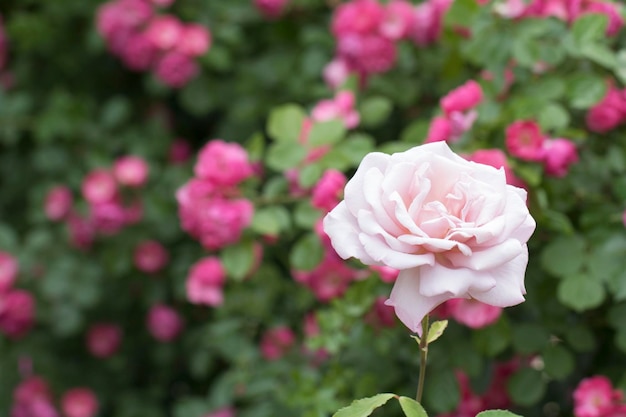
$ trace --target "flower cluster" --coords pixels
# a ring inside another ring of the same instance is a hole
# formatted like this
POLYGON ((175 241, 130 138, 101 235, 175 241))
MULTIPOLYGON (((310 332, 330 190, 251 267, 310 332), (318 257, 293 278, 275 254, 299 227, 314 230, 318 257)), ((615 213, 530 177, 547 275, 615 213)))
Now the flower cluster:
POLYGON ((191 303, 212 306, 220 306, 223 302, 223 287, 226 277, 225 271, 219 258, 212 256, 201 259, 190 268, 186 283, 187 298, 191 303))
POLYGON ((335 88, 350 72, 356 72, 364 81, 368 75, 385 72, 392 68, 397 58, 397 42, 404 39, 411 39, 419 45, 427 45, 437 40, 440 34, 442 17, 450 4, 451 0, 433 0, 416 7, 406 0, 394 0, 384 5, 375 0, 354 0, 342 4, 335 10, 331 25, 331 30, 337 41, 336 56, 325 70, 326 77, 335 88))
POLYGON ((96 415, 98 411, 99 405, 97 397, 91 389, 84 387, 71 388, 64 392, 60 399, 60 410, 62 414, 58 411, 54 404, 54 396, 47 381, 38 376, 29 376, 20 383, 13 391, 13 403, 11 411, 11 417, 57 417, 60 415, 67 417, 92 417, 96 415))
POLYGON ((570 140, 563 138, 549 138, 545 136, 536 122, 531 120, 520 120, 509 125, 506 130, 505 144, 508 151, 511 155, 520 159, 527 161, 539 162, 543 164, 546 174, 558 177, 562 177, 566 175, 571 164, 578 162, 578 154, 575 144, 570 140))
POLYGON ((534 0, 527 2, 523 0, 502 0, 494 5, 494 10, 500 15, 506 18, 540 18, 555 17, 571 24, 583 15, 591 13, 599 13, 607 16, 608 20, 608 25, 606 31, 607 36, 615 36, 624 24, 619 5, 608 1, 596 0, 584 0, 580 1, 560 0, 534 0))
POLYGON ((252 219, 254 207, 250 201, 241 197, 237 185, 254 174, 253 167, 244 148, 235 143, 228 143, 217 139, 209 142, 200 150, 194 170, 196 175, 179 189, 176 193, 182 229, 198 240, 207 250, 216 250, 238 241, 244 228, 248 226, 252 219))
POLYGON ((575 417, 614 417, 626 415, 626 405, 624 402, 624 396, 622 391, 613 388, 611 381, 606 376, 594 376, 582 380, 576 389, 573 394, 574 404, 574 413, 575 417))
POLYGON ((83 180, 81 189, 83 197, 88 204, 89 211, 85 216, 73 209, 73 197, 70 189, 64 186, 58 186, 49 190, 44 203, 44 211, 48 219, 55 221, 66 221, 69 230, 72 243, 79 248, 89 248, 98 232, 107 236, 117 234, 124 227, 138 222, 143 215, 141 203, 133 194, 133 190, 137 190, 143 187, 147 181, 149 168, 147 164, 142 158, 135 156, 124 156, 117 159, 111 169, 99 168, 88 173, 83 180))
POLYGON ((0 251, 0 331, 11 338, 19 338, 26 334, 30 329, 34 323, 35 303, 33 296, 28 292, 24 290, 15 288, 14 284, 17 279, 19 268, 17 260, 9 253, 0 251))
POLYGON ((197 75, 199 69, 195 60, 206 53, 211 45, 211 34, 205 26, 194 23, 185 24, 172 14, 156 14, 154 6, 167 6, 170 2, 150 2, 146 0, 112 0, 102 5, 97 12, 97 27, 100 34, 105 40, 110 51, 121 59, 128 68, 135 71, 152 71, 157 78, 165 84, 174 88, 182 87, 197 75))
POLYGON ((616 128, 626 121, 626 90, 619 90, 610 82, 606 93, 602 100, 589 109, 586 115, 585 120, 588 129, 596 133, 606 133, 616 128))
POLYGON ((444 116, 438 116, 434 118, 429 129, 425 142, 445 141, 451 143, 458 141, 464 133, 470 130, 479 113, 475 109, 481 102, 483 98, 483 92, 481 86, 475 81, 471 80, 451 91, 440 100, 440 106, 444 112, 444 116))

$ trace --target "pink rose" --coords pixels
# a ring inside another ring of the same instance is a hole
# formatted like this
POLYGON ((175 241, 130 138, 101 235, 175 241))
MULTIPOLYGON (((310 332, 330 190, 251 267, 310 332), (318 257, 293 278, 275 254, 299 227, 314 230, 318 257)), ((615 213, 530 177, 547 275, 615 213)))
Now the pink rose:
POLYGON ((626 101, 622 92, 610 85, 609 88, 603 99, 587 111, 585 118, 586 126, 593 132, 598 133, 605 133, 615 128, 624 121, 626 114, 626 101))
POLYGON ((288 6, 289 0, 253 0, 254 5, 261 14, 268 19, 276 19, 280 17, 284 12, 287 6, 288 6))
POLYGON ((72 194, 69 188, 65 186, 56 186, 49 190, 48 194, 46 196, 44 206, 44 211, 47 218, 53 221, 58 221, 62 220, 68 216, 71 210, 72 202, 72 194))
POLYGON ((278 326, 266 331, 262 337, 260 347, 262 355, 266 360, 276 360, 281 358, 292 347, 295 342, 295 335, 291 329, 285 326, 278 326))
POLYGON ((380 28, 380 32, 389 39, 398 40, 406 37, 413 26, 415 17, 413 4, 406 0, 392 0, 386 5, 384 18, 380 28))
POLYGON ((573 393, 574 405, 574 415, 577 417, 604 417, 608 413, 623 400, 623 394, 618 390, 613 388, 610 380, 604 376, 596 376, 583 379, 573 393))
POLYGON ((441 116, 436 116, 432 121, 428 131, 425 143, 437 142, 442 141, 448 141, 452 136, 452 125, 449 119, 445 117, 441 116))
POLYGON ((149 167, 145 160, 136 156, 125 156, 116 160, 113 167, 113 174, 120 184, 131 187, 141 187, 147 182, 149 167))
POLYGON ((520 159, 530 161, 538 161, 542 160, 544 151, 543 144, 546 138, 541 131, 539 125, 535 122, 531 120, 522 120, 514 122, 507 127, 506 132, 505 144, 507 149, 510 154, 520 159))
POLYGON ((17 277, 19 266, 17 259, 11 254, 6 252, 0 251, 0 294, 10 289, 13 285, 17 277))
POLYGON ((82 193, 84 198, 91 204, 97 204, 109 202, 114 199, 117 194, 117 183, 112 173, 103 169, 98 169, 90 172, 84 179, 82 185, 82 193))
POLYGON ((120 57, 126 66, 130 69, 136 71, 144 71, 150 69, 157 59, 159 50, 144 33, 133 33, 121 46, 120 57))
POLYGON ((385 265, 401 271, 394 285, 388 304, 394 307, 399 319, 412 331, 421 332, 421 319, 442 302, 454 298, 470 298, 499 307, 511 306, 524 301, 524 275, 528 258, 527 241, 534 231, 535 223, 526 206, 526 191, 506 184, 505 172, 486 165, 469 162, 452 152, 445 142, 435 142, 390 155, 376 152, 366 155, 354 176, 346 185, 343 201, 324 218, 324 228, 338 254, 345 259, 354 257, 369 265, 385 265))
POLYGON ((562 177, 567 174, 569 166, 578 161, 578 154, 575 144, 569 140, 561 138, 549 139, 544 142, 544 157, 543 161, 545 166, 545 172, 549 175, 558 177, 562 177))
POLYGON ((87 388, 74 388, 65 392, 61 399, 61 406, 64 416, 69 417, 92 417, 98 412, 98 402, 97 398, 92 390, 87 388))
POLYGON ((0 296, 0 332, 4 333, 11 338, 17 339, 23 336, 30 330, 34 323, 35 315, 35 302, 34 298, 29 292, 22 290, 10 290, 0 296))
POLYGON ((205 179, 218 186, 234 186, 253 175, 253 171, 252 166, 249 161, 247 151, 240 145, 236 143, 230 143, 219 139, 215 139, 208 142, 199 152, 194 171, 198 178, 205 179))
POLYGON ((230 407, 225 407, 227 408, 222 408, 214 411, 202 417, 235 417, 235 411, 234 409, 230 407))
POLYGON ((183 33, 183 25, 177 17, 170 15, 162 15, 154 18, 146 28, 145 35, 153 44, 157 48, 164 51, 171 49, 179 42, 183 33))
POLYGON ((384 17, 384 10, 382 5, 376 0, 353 0, 342 4, 336 8, 332 21, 331 26, 332 33, 337 37, 341 37, 349 33, 360 34, 369 34, 377 32, 384 17))
POLYGON ((166 85, 175 88, 179 88, 185 85, 198 74, 199 70, 198 66, 192 57, 174 50, 175 51, 169 51, 163 55, 156 65, 155 72, 155 76, 166 85))
POLYGON ((212 39, 209 30, 205 27, 199 24, 189 24, 184 27, 178 43, 176 47, 179 51, 190 56, 200 56, 207 52, 210 48, 212 39))
POLYGON ((446 114, 450 114, 454 112, 464 112, 472 109, 479 105, 483 98, 483 92, 481 86, 475 80, 471 80, 451 91, 441 99, 440 104, 446 114))
POLYGON ((325 172, 320 180, 314 187, 312 193, 312 205, 327 212, 336 206, 340 199, 341 194, 346 183, 345 175, 341 172, 333 169, 330 169, 325 172))
POLYGON ((106 323, 99 323, 90 327, 88 331, 86 341, 89 352, 94 356, 100 358, 107 358, 115 354, 118 350, 120 346, 122 338, 122 330, 118 325, 106 323))
POLYGON ((191 267, 186 283, 187 298, 191 303, 212 306, 220 306, 223 302, 223 292, 222 288, 225 280, 225 271, 219 258, 211 256, 203 259, 197 262, 191 267))
POLYGON ((458 298, 447 301, 448 312, 456 321, 469 327, 476 329, 485 327, 494 323, 498 320, 502 312, 502 308, 482 303, 475 300, 458 298))
POLYGON ((163 342, 170 342, 177 338, 183 327, 183 322, 179 313, 173 308, 163 304, 157 304, 152 306, 147 317, 147 326, 150 333, 156 340, 163 342))
POLYGON ((163 269, 167 264, 169 260, 169 256, 167 251, 158 241, 146 240, 137 245, 134 252, 134 264, 140 271, 148 273, 156 273, 163 269))
POLYGON ((332 89, 336 89, 340 87, 348 78, 351 70, 346 61, 340 58, 335 58, 330 62, 326 65, 323 71, 323 76, 324 80, 328 86, 332 89))

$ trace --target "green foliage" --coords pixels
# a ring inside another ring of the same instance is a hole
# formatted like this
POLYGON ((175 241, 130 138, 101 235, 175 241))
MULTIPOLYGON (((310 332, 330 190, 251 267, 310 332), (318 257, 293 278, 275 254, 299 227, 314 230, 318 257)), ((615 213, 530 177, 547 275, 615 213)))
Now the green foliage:
POLYGON ((333 417, 367 417, 377 408, 387 403, 390 399, 394 397, 394 394, 377 394, 376 396, 356 400, 350 405, 341 409, 334 414, 333 417))

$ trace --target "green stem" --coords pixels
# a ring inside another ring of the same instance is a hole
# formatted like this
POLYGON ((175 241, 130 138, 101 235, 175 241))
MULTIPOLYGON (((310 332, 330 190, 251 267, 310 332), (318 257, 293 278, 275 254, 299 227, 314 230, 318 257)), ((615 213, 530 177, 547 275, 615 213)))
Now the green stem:
POLYGON ((416 397, 416 401, 421 404, 425 378, 426 367, 428 348, 428 339, 429 319, 429 315, 426 315, 423 319, 421 324, 422 326, 422 336, 420 340, 419 346, 420 350, 420 368, 418 384, 417 392, 416 397))

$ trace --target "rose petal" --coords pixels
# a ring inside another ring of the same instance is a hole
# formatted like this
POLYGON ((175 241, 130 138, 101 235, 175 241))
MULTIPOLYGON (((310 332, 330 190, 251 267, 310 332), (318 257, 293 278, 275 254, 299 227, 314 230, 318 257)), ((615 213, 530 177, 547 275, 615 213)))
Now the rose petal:
POLYGON ((419 254, 413 253, 405 253, 391 250, 382 237, 368 235, 364 233, 360 233, 359 239, 362 244, 365 251, 369 257, 375 261, 375 264, 381 264, 400 270, 418 267, 424 265, 432 265, 435 261, 434 254, 430 253, 419 254))
POLYGON ((470 296, 481 302, 491 305, 501 307, 507 307, 519 304, 525 300, 523 295, 526 293, 524 286, 524 277, 528 259, 527 245, 522 246, 524 250, 519 256, 497 268, 488 272, 494 278, 496 285, 492 289, 485 291, 479 291, 475 289, 469 291, 470 296))
POLYGON ((480 250, 474 250, 470 256, 466 256, 460 253, 454 252, 449 252, 444 255, 451 263, 454 267, 461 268, 468 268, 477 271, 486 271, 500 266, 520 255, 524 250, 521 243, 515 239, 509 239, 501 244, 480 250))
POLYGON ((437 263, 432 266, 425 266, 421 268, 420 293, 425 296, 438 296, 442 294, 447 294, 449 298, 465 298, 471 290, 483 292, 490 290, 496 286, 496 281, 489 271, 482 271, 478 272, 468 268, 449 268, 439 263, 437 263))
POLYGON ((420 268, 412 269, 401 271, 396 280, 389 298, 385 304, 394 308, 397 316, 412 332, 422 334, 421 322, 424 316, 440 304, 451 297, 445 294, 433 297, 421 295, 419 290, 420 286, 420 268))
POLYGON ((342 201, 324 218, 323 223, 324 230, 331 239, 331 243, 338 255, 344 259, 354 257, 359 259, 366 264, 376 264, 376 261, 366 253, 358 237, 358 225, 355 219, 348 210, 345 201, 342 201))

